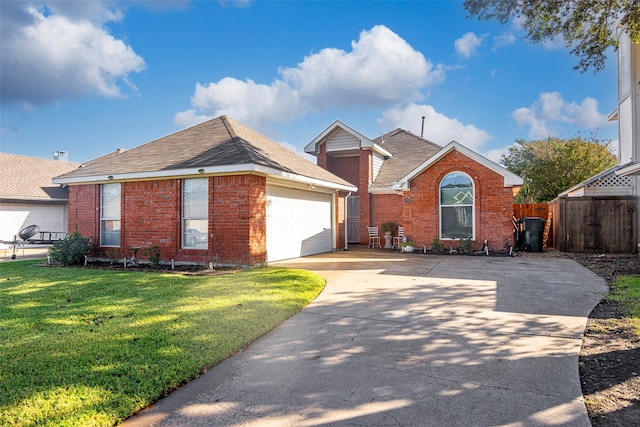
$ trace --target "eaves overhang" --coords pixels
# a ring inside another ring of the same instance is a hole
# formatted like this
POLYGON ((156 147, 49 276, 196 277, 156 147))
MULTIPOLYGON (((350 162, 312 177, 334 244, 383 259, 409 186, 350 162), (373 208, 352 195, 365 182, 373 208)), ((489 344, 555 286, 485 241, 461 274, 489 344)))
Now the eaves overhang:
POLYGON ((634 163, 630 165, 619 169, 615 172, 616 175, 625 176, 640 175, 640 163, 634 163))
POLYGON ((71 185, 94 184, 133 181, 167 179, 188 178, 223 175, 234 174, 247 174, 251 173, 260 175, 276 177, 281 179, 303 183, 332 189, 348 191, 357 191, 357 187, 311 177, 251 163, 243 164, 180 169, 138 172, 103 175, 72 177, 57 177, 53 179, 53 183, 71 185))
POLYGON ((345 124, 339 120, 336 120, 308 144, 305 146, 304 151, 309 154, 316 155, 318 154, 318 146, 328 137, 336 131, 336 130, 341 129, 353 136, 355 138, 359 140, 360 144, 360 148, 370 149, 380 154, 385 157, 392 157, 391 153, 362 134, 345 124))

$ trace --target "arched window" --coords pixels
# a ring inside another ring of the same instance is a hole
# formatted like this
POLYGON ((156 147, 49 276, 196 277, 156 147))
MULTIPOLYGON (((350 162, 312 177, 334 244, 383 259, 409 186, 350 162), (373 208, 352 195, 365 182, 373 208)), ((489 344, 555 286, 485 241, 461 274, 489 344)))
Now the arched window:
POLYGON ((474 225, 474 191, 473 180, 466 174, 462 172, 452 172, 443 178, 440 184, 440 239, 446 239, 475 238, 474 225))

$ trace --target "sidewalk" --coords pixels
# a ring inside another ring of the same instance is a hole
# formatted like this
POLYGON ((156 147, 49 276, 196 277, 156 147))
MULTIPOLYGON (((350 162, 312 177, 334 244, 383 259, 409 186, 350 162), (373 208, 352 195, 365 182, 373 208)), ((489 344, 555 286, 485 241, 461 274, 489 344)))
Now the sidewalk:
POLYGON ((14 251, 13 245, 3 244, 0 247, 0 262, 19 261, 37 259, 47 259, 48 251, 51 245, 43 244, 21 244, 16 247, 15 252, 15 258, 12 258, 14 251))

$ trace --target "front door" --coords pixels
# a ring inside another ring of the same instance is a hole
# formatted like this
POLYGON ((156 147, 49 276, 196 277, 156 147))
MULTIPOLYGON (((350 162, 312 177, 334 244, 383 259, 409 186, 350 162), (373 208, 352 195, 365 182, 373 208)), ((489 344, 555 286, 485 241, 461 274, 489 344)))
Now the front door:
POLYGON ((360 200, 359 196, 352 196, 347 199, 347 243, 360 243, 360 200))

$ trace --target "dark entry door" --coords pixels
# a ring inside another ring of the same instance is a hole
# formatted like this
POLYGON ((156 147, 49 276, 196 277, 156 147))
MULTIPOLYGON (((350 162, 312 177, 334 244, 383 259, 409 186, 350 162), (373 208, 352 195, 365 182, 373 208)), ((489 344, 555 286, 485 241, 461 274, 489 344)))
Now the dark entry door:
POLYGON ((352 196, 347 199, 347 241, 350 243, 360 243, 360 200, 359 196, 352 196))

